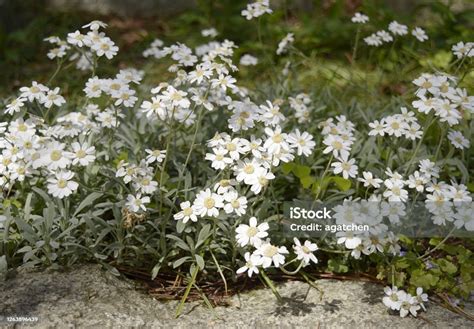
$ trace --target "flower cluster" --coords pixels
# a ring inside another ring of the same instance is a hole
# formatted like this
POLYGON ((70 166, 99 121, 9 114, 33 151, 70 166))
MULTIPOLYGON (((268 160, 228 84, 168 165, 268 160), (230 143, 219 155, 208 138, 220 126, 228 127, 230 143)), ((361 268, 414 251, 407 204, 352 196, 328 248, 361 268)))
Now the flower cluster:
POLYGON ((459 59, 463 58, 464 57, 474 57, 474 42, 467 42, 465 43, 461 41, 456 44, 452 46, 452 51, 455 56, 459 59))
POLYGON ((383 288, 386 295, 383 298, 383 302, 385 306, 391 310, 395 311, 399 311, 400 317, 405 317, 410 314, 416 317, 418 311, 422 308, 425 312, 426 310, 424 303, 428 301, 428 295, 425 293, 423 293, 423 289, 419 286, 416 290, 416 295, 414 296, 400 289, 400 290, 395 286, 391 287, 393 288, 387 287, 383 288))
POLYGON ((464 111, 469 111, 474 114, 474 96, 469 96, 466 89, 456 87, 457 81, 454 76, 425 74, 412 81, 418 88, 415 94, 418 99, 412 102, 413 107, 417 109, 419 112, 427 114, 433 111, 435 116, 439 118, 440 122, 446 122, 450 127, 460 123, 464 111))
MULTIPOLYGON (((269 224, 265 223, 258 224, 256 217, 251 217, 248 224, 241 224, 236 229, 236 238, 237 242, 241 247, 245 247, 249 246, 254 248, 252 253, 247 251, 244 255, 245 265, 237 270, 238 274, 246 272, 249 277, 254 273, 259 273, 259 267, 265 269, 271 267, 273 263, 274 268, 280 268, 285 266, 285 255, 289 254, 288 249, 284 246, 273 245, 268 237, 269 224)), ((300 261, 300 267, 309 265, 310 262, 319 263, 314 253, 318 248, 316 244, 306 240, 303 245, 297 238, 294 238, 294 244, 293 249, 296 257, 293 261, 297 260, 300 261)))
MULTIPOLYGON (((395 37, 399 36, 403 36, 408 34, 408 26, 401 24, 396 21, 392 21, 388 26, 388 32, 384 30, 380 30, 364 38, 364 42, 368 45, 377 47, 387 43, 393 42, 395 37)), ((420 27, 414 27, 411 31, 412 36, 416 38, 419 42, 423 42, 429 39, 425 31, 420 27)), ((368 22, 369 18, 367 16, 357 13, 352 19, 353 22, 358 23, 364 23, 368 22)))
POLYGON ((241 15, 245 17, 248 21, 254 18, 257 18, 265 14, 270 14, 274 11, 270 8, 270 0, 258 0, 258 1, 251 3, 247 5, 246 9, 242 10, 241 15))
POLYGON ((328 119, 320 124, 322 131, 322 135, 324 136, 323 143, 326 147, 323 151, 323 154, 331 154, 331 159, 334 158, 338 161, 330 164, 332 165, 334 174, 341 174, 346 180, 350 177, 354 178, 357 175, 358 169, 354 159, 349 158, 351 147, 355 140, 354 133, 355 125, 351 122, 343 115, 336 117, 336 123, 333 118, 328 119))
POLYGON ((401 107, 401 114, 396 114, 382 118, 380 121, 376 120, 368 124, 371 129, 368 136, 385 136, 385 134, 389 136, 399 137, 403 136, 408 139, 413 140, 420 139, 423 133, 414 112, 408 111, 406 107, 401 107))
POLYGON ((93 69, 96 64, 97 58, 104 56, 110 60, 116 55, 119 49, 112 40, 103 33, 99 31, 102 28, 106 28, 108 25, 100 21, 92 21, 92 22, 81 27, 89 30, 86 34, 82 34, 79 30, 68 34, 66 41, 63 40, 56 36, 50 36, 44 40, 57 47, 51 49, 47 55, 51 59, 61 59, 65 57, 69 54, 69 60, 72 61, 77 60, 76 67, 83 70, 93 69))

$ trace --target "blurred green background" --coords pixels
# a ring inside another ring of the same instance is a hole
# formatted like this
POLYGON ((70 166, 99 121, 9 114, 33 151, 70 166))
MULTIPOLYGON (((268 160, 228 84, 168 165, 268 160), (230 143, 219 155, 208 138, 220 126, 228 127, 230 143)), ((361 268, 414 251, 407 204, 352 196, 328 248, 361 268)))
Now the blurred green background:
MULTIPOLYGON (((239 14, 249 1, 223 0, 175 1, 157 0, 140 1, 128 0, 113 1, 73 0, 68 1, 52 0, 0 0, 0 97, 6 96, 32 80, 46 81, 57 64, 45 57, 50 45, 43 41, 46 36, 55 35, 64 38, 67 33, 74 31, 93 19, 101 19, 110 25, 107 33, 120 47, 119 55, 100 69, 99 75, 114 72, 120 67, 131 66, 140 68, 145 61, 141 54, 154 38, 160 38, 168 44, 178 41, 194 46, 210 41, 199 34, 202 28, 215 27, 220 33, 218 39, 234 40, 239 47, 236 56, 247 52, 274 63, 284 60, 275 56, 274 51, 279 40, 288 32, 294 32, 296 37, 295 46, 305 54, 307 61, 314 61, 310 65, 341 69, 350 61, 356 26, 350 22, 350 17, 358 10, 372 18, 370 24, 363 26, 362 35, 368 35, 380 29, 386 29, 389 22, 395 19, 411 27, 422 26, 430 37, 430 41, 414 46, 409 43, 395 45, 401 52, 389 53, 388 47, 360 52, 361 69, 370 73, 373 69, 397 72, 401 67, 395 63, 410 65, 411 60, 417 64, 428 64, 443 69, 443 65, 451 59, 450 51, 451 45, 459 41, 474 41, 474 3, 470 1, 412 1, 306 0, 270 1, 275 14, 263 16, 259 19, 248 21, 239 14), (257 30, 260 29, 263 43, 259 42, 257 30)), ((263 72, 269 68, 262 64, 244 73, 253 78, 264 77, 263 72)), ((82 74, 73 69, 61 73, 61 79, 67 79, 68 72, 73 75, 82 74)))

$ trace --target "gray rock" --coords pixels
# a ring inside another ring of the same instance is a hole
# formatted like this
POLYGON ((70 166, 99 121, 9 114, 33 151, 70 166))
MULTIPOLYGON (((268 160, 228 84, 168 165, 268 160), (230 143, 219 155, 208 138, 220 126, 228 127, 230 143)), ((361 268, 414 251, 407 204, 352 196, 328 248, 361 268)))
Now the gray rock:
POLYGON ((178 301, 161 302, 140 291, 133 281, 118 278, 107 272, 102 271, 98 265, 85 265, 66 272, 20 270, 15 277, 0 283, 1 298, 0 303, 0 326, 12 328, 33 326, 43 328, 131 328, 311 328, 412 328, 425 327, 454 328, 473 328, 473 323, 443 308, 431 303, 427 313, 422 313, 423 318, 402 318, 389 314, 381 301, 383 294, 382 287, 371 283, 327 280, 321 280, 317 282, 323 294, 314 289, 308 290, 308 285, 302 282, 288 282, 278 287, 284 303, 279 304, 269 289, 251 291, 229 298, 229 307, 217 307, 211 310, 202 303, 197 302, 187 303, 180 318, 175 320, 174 316, 178 301), (34 323, 23 322, 15 324, 6 322, 6 316, 22 316, 37 317, 38 321, 34 323))

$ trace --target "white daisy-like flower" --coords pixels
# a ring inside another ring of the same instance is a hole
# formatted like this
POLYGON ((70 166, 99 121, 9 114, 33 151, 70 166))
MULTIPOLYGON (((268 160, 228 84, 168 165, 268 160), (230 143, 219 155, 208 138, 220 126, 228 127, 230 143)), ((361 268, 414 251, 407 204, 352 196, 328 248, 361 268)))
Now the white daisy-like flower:
POLYGON ((198 220, 193 207, 189 201, 185 201, 180 204, 181 211, 177 213, 173 216, 175 220, 182 220, 184 224, 185 223, 186 223, 190 220, 194 222, 198 222, 196 221, 198 220))
POLYGON ((94 146, 90 146, 86 143, 83 143, 82 145, 77 142, 73 142, 71 145, 73 151, 71 156, 72 160, 72 164, 74 165, 78 164, 82 166, 86 166, 91 163, 95 161, 96 157, 95 156, 95 148, 94 146))
POLYGON ((381 184, 382 182, 383 184, 383 180, 378 178, 375 178, 371 172, 365 171, 361 174, 363 174, 363 178, 358 178, 359 181, 363 183, 364 183, 364 187, 368 187, 371 186, 375 188, 380 188, 381 184))
POLYGON ((399 291, 397 287, 392 287, 392 288, 388 286, 384 288, 385 295, 382 300, 384 304, 384 305, 393 310, 399 310, 402 302, 406 293, 403 291, 399 291))
POLYGON ((334 174, 338 174, 342 173, 342 175, 345 179, 349 179, 349 177, 354 178, 357 176, 358 167, 355 164, 355 159, 348 159, 348 157, 345 153, 345 155, 338 158, 337 157, 338 162, 334 162, 330 165, 335 168, 333 170, 334 174))
POLYGON ((233 159, 227 156, 228 155, 228 151, 226 149, 222 148, 214 148, 213 151, 215 153, 207 153, 205 157, 205 160, 207 160, 211 161, 211 167, 217 170, 222 170, 226 168, 229 165, 233 163, 233 159))
POLYGON ((291 147, 297 149, 297 155, 311 156, 311 155, 316 144, 313 140, 313 136, 307 132, 302 133, 297 129, 288 135, 288 141, 291 147))
POLYGON ((315 263, 317 265, 318 261, 316 257, 313 253, 314 251, 318 250, 318 248, 316 244, 308 240, 305 241, 303 245, 299 241, 295 236, 294 241, 295 245, 293 247, 294 250, 297 255, 297 259, 303 261, 304 265, 308 265, 311 261, 315 263))
POLYGON ((254 253, 261 256, 263 260, 262 265, 263 268, 268 268, 273 264, 277 268, 285 263, 285 257, 284 255, 289 253, 285 246, 276 246, 267 241, 267 242, 261 244, 254 253))
POLYGON ((236 273, 239 274, 246 272, 249 277, 251 277, 253 273, 258 274, 259 272, 258 266, 261 266, 263 263, 263 259, 261 256, 254 253, 250 255, 250 252, 246 252, 244 256, 246 262, 245 265, 237 270, 236 273))
POLYGON ((428 37, 426 33, 423 29, 419 27, 415 27, 411 32, 412 35, 421 42, 428 40, 428 37))
POLYGON ((166 150, 160 150, 156 149, 152 150, 151 149, 147 149, 144 151, 148 154, 146 158, 146 162, 149 164, 156 162, 159 163, 163 162, 166 156, 166 150))
POLYGON ((207 216, 212 217, 219 217, 219 209, 223 208, 224 205, 223 200, 224 202, 223 196, 212 192, 208 187, 206 190, 199 192, 195 199, 193 208, 195 209, 197 215, 203 217, 207 216))
POLYGON ((146 207, 145 204, 150 203, 150 197, 146 196, 141 197, 141 194, 139 194, 135 196, 133 195, 128 195, 126 204, 127 208, 131 210, 133 212, 146 211, 146 207))
POLYGON ((457 131, 451 130, 448 134, 447 136, 451 143, 455 148, 461 149, 465 149, 469 148, 470 144, 470 141, 466 138, 465 138, 461 132, 457 131))
POLYGON ((258 64, 258 58, 253 56, 249 54, 244 54, 240 59, 240 65, 247 66, 254 66, 258 64))
POLYGON ((249 225, 245 224, 240 224, 236 229, 236 239, 238 244, 243 247, 249 244, 256 247, 260 246, 262 242, 262 239, 268 236, 268 232, 269 227, 268 223, 264 222, 258 225, 257 219, 254 217, 249 218, 249 225))
POLYGON ((369 21, 369 17, 368 16, 363 14, 357 11, 351 19, 352 22, 355 23, 364 24, 368 22, 369 21))
POLYGON ((48 190, 48 193, 57 198, 61 199, 70 195, 75 191, 76 191, 79 185, 78 183, 71 180, 75 174, 70 171, 59 171, 52 177, 47 180, 48 184, 47 186, 48 190))
POLYGON ((402 36, 407 34, 408 32, 408 27, 405 25, 401 24, 396 21, 392 21, 389 25, 388 29, 395 35, 399 35, 402 36))
POLYGON ((229 191, 223 195, 224 199, 227 202, 224 206, 224 210, 227 214, 234 213, 238 215, 239 216, 241 216, 246 213, 247 203, 247 198, 244 196, 239 196, 239 194, 235 191, 229 191))

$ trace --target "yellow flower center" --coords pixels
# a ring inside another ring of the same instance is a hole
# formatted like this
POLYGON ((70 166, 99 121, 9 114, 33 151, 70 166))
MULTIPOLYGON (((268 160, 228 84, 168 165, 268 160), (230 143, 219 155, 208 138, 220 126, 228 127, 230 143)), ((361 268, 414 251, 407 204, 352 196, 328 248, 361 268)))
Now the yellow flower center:
POLYGON ((50 159, 53 161, 57 161, 61 159, 62 155, 61 151, 57 150, 53 150, 55 151, 52 151, 50 155, 50 159))
POLYGON ((209 197, 207 197, 204 201, 204 205, 207 209, 211 209, 213 208, 215 204, 215 200, 213 198, 209 197))
POLYGON ((62 189, 66 187, 67 185, 67 180, 63 179, 59 179, 57 183, 57 186, 62 189))

